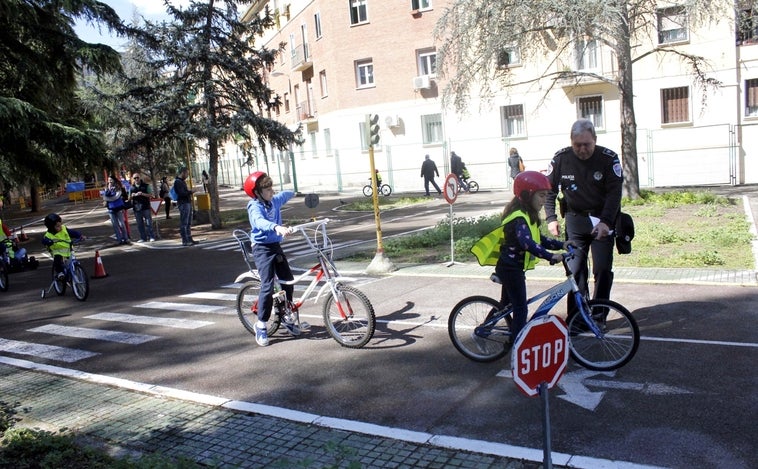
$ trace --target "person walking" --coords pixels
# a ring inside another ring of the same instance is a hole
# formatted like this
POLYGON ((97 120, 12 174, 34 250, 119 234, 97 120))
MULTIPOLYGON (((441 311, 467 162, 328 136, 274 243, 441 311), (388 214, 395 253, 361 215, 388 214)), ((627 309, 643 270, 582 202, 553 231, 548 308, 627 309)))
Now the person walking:
POLYGON ((177 195, 177 204, 180 215, 180 233, 183 246, 191 246, 199 243, 192 239, 191 231, 192 209, 191 199, 193 192, 188 189, 186 182, 189 172, 187 167, 181 167, 174 181, 174 190, 177 195))
MULTIPOLYGON (((557 194, 562 193, 565 210, 565 237, 575 242, 578 248, 577 255, 569 262, 578 284, 585 294, 589 293, 587 260, 591 251, 594 281, 594 299, 609 299, 613 280, 612 270, 614 239, 610 234, 620 210, 623 183, 622 168, 618 155, 614 151, 596 144, 597 136, 593 123, 585 118, 573 122, 570 133, 571 146, 560 150, 553 156, 546 173, 552 187, 544 206, 549 232, 556 237, 561 233, 556 210, 557 194)), ((569 312, 574 311, 573 296, 569 294, 569 312)))
MULTIPOLYGON (((258 320, 255 325, 256 341, 260 347, 269 345, 266 323, 270 317, 273 305, 274 283, 277 278, 281 281, 294 280, 289 264, 280 244, 291 231, 282 222, 281 209, 294 195, 294 191, 286 190, 276 194, 273 188, 273 180, 264 172, 258 171, 248 176, 244 184, 244 190, 251 199, 246 206, 251 227, 250 239, 253 244, 253 256, 260 278, 260 288, 257 309, 258 320)), ((281 284, 289 304, 293 301, 294 285, 281 284)), ((295 323, 281 322, 293 336, 300 335, 300 330, 295 323)))
POLYGON ((161 185, 159 191, 159 196, 163 199, 165 208, 165 218, 170 219, 170 213, 172 202, 172 200, 169 194, 170 192, 170 187, 167 181, 167 177, 165 175, 161 180, 161 185))
POLYGON ((517 148, 511 148, 509 154, 508 163, 510 170, 510 175, 511 179, 515 179, 517 175, 525 170, 525 166, 522 159, 519 154, 517 148))
POLYGON ((124 190, 120 180, 114 175, 109 176, 106 188, 102 194, 114 231, 115 239, 118 244, 129 244, 129 234, 126 226, 125 215, 124 190))
POLYGON ((436 190, 438 194, 441 194, 441 190, 438 185, 435 181, 435 175, 439 176, 438 169, 435 162, 429 157, 431 156, 427 154, 423 163, 421 167, 421 177, 424 178, 424 188, 426 196, 430 196, 429 186, 430 182, 436 190))
POLYGON ((140 236, 138 243, 147 242, 154 242, 155 240, 152 224, 152 214, 150 204, 150 199, 151 187, 147 182, 143 181, 139 173, 135 172, 132 176, 132 184, 128 194, 132 204, 133 211, 140 236))
POLYGON ((208 193, 208 188, 210 180, 209 175, 206 170, 202 170, 202 179, 203 189, 205 193, 208 193))
POLYGON ((465 165, 461 157, 457 155, 455 151, 451 151, 451 173, 455 174, 457 178, 460 187, 462 191, 467 191, 468 187, 462 177, 465 165))

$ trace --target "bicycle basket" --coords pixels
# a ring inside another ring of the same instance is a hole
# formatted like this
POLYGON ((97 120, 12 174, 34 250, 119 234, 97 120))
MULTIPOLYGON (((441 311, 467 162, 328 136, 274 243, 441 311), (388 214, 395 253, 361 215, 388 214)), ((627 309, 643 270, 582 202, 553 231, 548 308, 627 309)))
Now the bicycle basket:
POLYGON ((252 242, 251 242, 249 233, 243 230, 239 229, 235 229, 233 232, 233 236, 238 243, 240 250, 242 253, 243 259, 250 271, 255 270, 254 263, 252 246, 253 246, 252 242))

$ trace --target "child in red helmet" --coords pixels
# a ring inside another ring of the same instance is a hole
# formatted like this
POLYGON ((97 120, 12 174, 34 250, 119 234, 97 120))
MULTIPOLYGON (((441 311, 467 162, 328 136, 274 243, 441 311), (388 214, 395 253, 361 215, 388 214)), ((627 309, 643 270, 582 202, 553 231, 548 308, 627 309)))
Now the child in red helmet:
MULTIPOLYGON (((257 306, 258 321, 255 325, 256 341, 261 347, 269 345, 267 325, 273 306, 274 283, 276 278, 286 281, 294 278, 280 243, 291 230, 282 223, 281 207, 294 196, 294 192, 289 190, 276 193, 273 188, 273 180, 265 173, 259 171, 249 175, 244 184, 244 190, 251 199, 246 206, 251 227, 250 239, 253 245, 253 258, 260 277, 261 284, 257 306)), ((281 284, 288 302, 292 302, 294 289, 292 285, 281 284)), ((300 331, 297 325, 281 322, 292 335, 299 335, 300 331)))
POLYGON ((572 241, 563 242, 543 236, 539 229, 540 222, 539 213, 545 202, 547 194, 551 187, 549 179, 538 171, 525 171, 518 174, 514 180, 514 197, 505 208, 502 216, 504 237, 495 271, 502 284, 501 293, 501 304, 506 305, 510 303, 513 307, 512 328, 513 341, 525 325, 528 311, 525 272, 534 268, 538 257, 555 263, 561 261, 561 255, 547 250, 566 250, 568 245, 575 245, 572 241))

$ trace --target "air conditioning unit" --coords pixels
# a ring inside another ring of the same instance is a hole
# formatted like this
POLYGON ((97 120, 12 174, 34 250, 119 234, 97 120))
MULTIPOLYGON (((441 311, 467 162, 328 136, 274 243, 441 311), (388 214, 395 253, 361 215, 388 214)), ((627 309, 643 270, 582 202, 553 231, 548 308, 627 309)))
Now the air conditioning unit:
POLYGON ((431 88, 431 79, 427 74, 422 76, 418 76, 413 78, 413 84, 414 90, 427 89, 431 88))
POLYGON ((391 128, 400 126, 399 125, 399 117, 390 115, 385 118, 385 122, 386 126, 391 128))

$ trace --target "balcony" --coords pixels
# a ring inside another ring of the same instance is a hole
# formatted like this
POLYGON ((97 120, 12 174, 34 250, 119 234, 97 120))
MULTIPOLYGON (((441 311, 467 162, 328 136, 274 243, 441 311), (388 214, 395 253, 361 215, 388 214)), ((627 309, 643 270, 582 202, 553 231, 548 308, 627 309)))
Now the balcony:
POLYGON ((560 65, 556 73, 556 84, 564 88, 586 86, 607 83, 610 81, 615 82, 618 78, 618 70, 604 70, 603 68, 583 69, 576 69, 576 67, 568 67, 560 65))
POLYGON ((292 68, 293 71, 302 71, 307 69, 313 66, 312 58, 310 55, 310 51, 307 43, 304 43, 295 47, 291 54, 292 68))
POLYGON ((298 115, 298 121, 312 121, 316 119, 316 108, 315 104, 309 101, 303 101, 298 103, 296 107, 297 117, 298 115))

